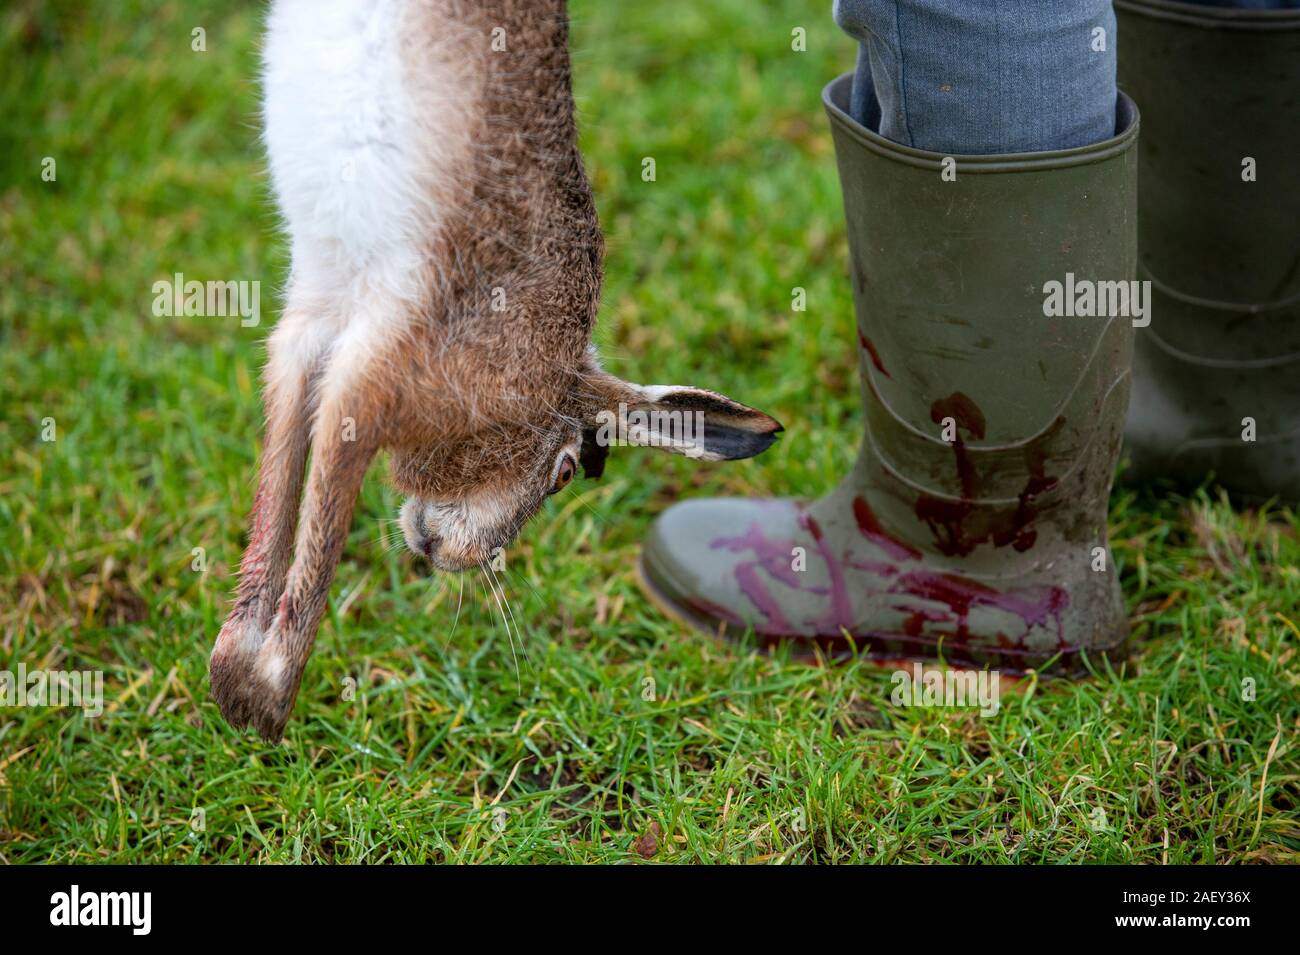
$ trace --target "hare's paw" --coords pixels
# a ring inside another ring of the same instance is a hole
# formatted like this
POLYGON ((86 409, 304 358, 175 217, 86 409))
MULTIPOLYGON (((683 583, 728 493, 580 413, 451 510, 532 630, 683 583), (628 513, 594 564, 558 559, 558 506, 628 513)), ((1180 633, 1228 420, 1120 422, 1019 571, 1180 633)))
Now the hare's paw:
POLYGON ((248 720, 266 742, 275 743, 280 741, 295 701, 306 658, 290 653, 286 642, 278 638, 273 624, 272 631, 261 645, 251 669, 252 692, 249 697, 248 720))
POLYGON ((257 689, 254 673, 254 668, 265 637, 255 620, 242 614, 232 614, 222 627, 210 658, 209 666, 211 697, 218 705, 225 719, 237 730, 249 725, 252 715, 252 702, 257 689))

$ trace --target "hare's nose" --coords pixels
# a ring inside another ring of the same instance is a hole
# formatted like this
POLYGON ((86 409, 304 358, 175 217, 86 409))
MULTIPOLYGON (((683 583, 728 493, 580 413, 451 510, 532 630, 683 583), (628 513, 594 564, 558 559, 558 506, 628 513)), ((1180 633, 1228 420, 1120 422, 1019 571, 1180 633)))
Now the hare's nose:
POLYGON ((426 536, 422 541, 421 546, 421 550, 427 558, 432 559, 435 552, 441 543, 441 538, 437 536, 426 536))

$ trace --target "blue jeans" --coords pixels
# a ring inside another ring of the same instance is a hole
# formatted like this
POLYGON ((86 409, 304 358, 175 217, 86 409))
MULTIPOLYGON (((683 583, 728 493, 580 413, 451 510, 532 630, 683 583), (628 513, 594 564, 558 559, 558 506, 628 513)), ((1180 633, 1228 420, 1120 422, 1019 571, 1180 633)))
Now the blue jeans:
MULTIPOLYGON (((1115 134, 1117 23, 1109 0, 834 0, 835 21, 860 44, 851 104, 853 118, 889 139, 912 147, 953 155, 979 155, 1053 150, 1093 144, 1115 134)), ((1298 0, 1203 0, 1207 5, 1245 7, 1294 6, 1298 0)))

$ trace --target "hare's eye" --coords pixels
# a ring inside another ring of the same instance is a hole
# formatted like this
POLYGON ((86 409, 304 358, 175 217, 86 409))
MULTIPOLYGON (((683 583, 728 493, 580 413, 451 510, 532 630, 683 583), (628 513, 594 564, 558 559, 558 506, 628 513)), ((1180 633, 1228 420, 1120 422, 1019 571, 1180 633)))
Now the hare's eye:
POLYGON ((563 489, 574 478, 576 471, 576 465, 571 455, 565 453, 561 458, 554 481, 549 493, 553 494, 563 489))

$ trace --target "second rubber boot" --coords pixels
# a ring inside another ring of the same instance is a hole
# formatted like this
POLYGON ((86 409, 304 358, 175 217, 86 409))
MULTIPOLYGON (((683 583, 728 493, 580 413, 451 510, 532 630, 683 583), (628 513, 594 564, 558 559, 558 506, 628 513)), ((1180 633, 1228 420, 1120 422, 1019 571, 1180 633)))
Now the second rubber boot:
POLYGON ((1139 479, 1167 478, 1182 486, 1196 484, 1212 472, 1221 486, 1249 501, 1276 496, 1300 503, 1300 184, 1300 10, 1226 9, 1157 0, 1118 0, 1120 85, 1141 106, 1144 126, 1140 148, 1139 277, 1152 283, 1151 325, 1137 331, 1132 405, 1126 434, 1133 476, 1139 479))
POLYGON ((899 145, 858 124, 848 113, 851 75, 830 83, 822 96, 831 120, 847 218, 866 432, 855 469, 819 501, 707 499, 679 503, 660 515, 642 551, 641 582, 662 608, 703 630, 740 636, 751 629, 764 645, 794 640, 797 650, 848 651, 851 645, 876 657, 932 657, 1022 671, 1056 658, 1064 669, 1079 669, 1082 654, 1115 651, 1129 631, 1106 535, 1107 504, 1127 406, 1133 327, 1129 318, 1045 317, 1045 290, 1053 282, 1132 279, 1136 265, 1136 109, 1121 96, 1115 137, 1095 145, 1055 152, 955 158, 899 145))

